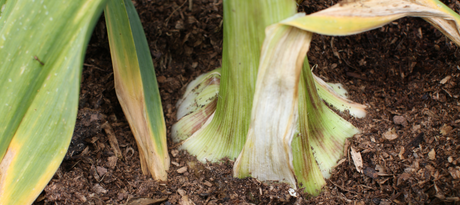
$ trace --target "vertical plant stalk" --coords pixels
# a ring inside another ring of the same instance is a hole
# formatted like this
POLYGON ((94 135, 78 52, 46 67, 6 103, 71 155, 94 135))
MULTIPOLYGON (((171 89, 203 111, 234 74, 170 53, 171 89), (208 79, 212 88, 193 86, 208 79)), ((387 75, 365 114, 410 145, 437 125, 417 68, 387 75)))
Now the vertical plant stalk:
POLYGON ((81 72, 86 47, 95 24, 101 13, 106 0, 56 1, 49 0, 37 1, 17 0, 15 1, 0 1, 0 88, 0 141, 0 204, 31 204, 40 193, 55 173, 65 155, 71 139, 75 125, 78 106, 78 98, 81 79, 81 72))
POLYGON ((144 174, 150 173, 154 179, 166 180, 170 161, 167 150, 166 131, 160 96, 152 60, 145 35, 138 15, 131 1, 129 0, 111 0, 107 5, 105 12, 107 27, 114 71, 115 87, 118 99, 129 123, 138 146, 142 170, 144 174))
POLYGON ((212 120, 207 126, 195 133, 182 143, 181 149, 185 149, 202 161, 208 160, 213 161, 226 157, 233 159, 237 157, 244 145, 250 122, 250 116, 260 56, 260 50, 265 37, 264 32, 266 26, 276 23, 295 14, 297 9, 294 1, 286 0, 260 0, 256 1, 236 0, 224 0, 223 3, 225 24, 224 22, 224 35, 222 69, 222 73, 219 94, 216 111, 212 120))
POLYGON ((266 36, 262 50, 253 106, 251 117, 251 122, 246 143, 234 166, 234 177, 249 177, 250 176, 263 180, 285 181, 293 187, 296 187, 296 182, 292 160, 291 142, 297 128, 298 102, 298 94, 299 78, 304 60, 311 41, 311 33, 306 32, 292 27, 276 24, 267 28, 266 32, 266 36))

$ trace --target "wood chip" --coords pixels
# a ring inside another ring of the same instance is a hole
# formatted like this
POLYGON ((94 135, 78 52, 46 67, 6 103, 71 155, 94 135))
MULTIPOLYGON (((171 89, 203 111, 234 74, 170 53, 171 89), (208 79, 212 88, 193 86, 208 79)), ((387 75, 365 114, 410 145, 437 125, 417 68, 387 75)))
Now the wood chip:
POLYGON ((212 187, 212 184, 210 182, 206 181, 203 183, 203 184, 209 187, 212 187))
POLYGON ((363 170, 364 175, 365 175, 374 179, 378 177, 378 174, 373 168, 367 167, 363 170))
POLYGON ((405 151, 403 155, 405 157, 407 157, 412 151, 412 150, 420 144, 420 142, 422 142, 424 138, 424 133, 421 133, 417 135, 418 136, 414 138, 410 143, 405 146, 405 151))
POLYGON ((186 194, 185 190, 181 189, 179 189, 178 188, 177 193, 182 196, 186 196, 186 194))
POLYGON ((400 151, 398 155, 400 159, 405 159, 405 155, 404 157, 405 151, 405 147, 401 146, 401 147, 400 151))
POLYGON ((432 149, 428 154, 429 159, 431 160, 435 160, 436 158, 436 153, 434 149, 432 149))
POLYGON ((181 197, 181 200, 179 201, 179 205, 195 205, 195 203, 189 199, 189 198, 186 193, 186 191, 182 189, 178 189, 177 192, 181 197))
POLYGON ((179 151, 174 149, 175 150, 171 150, 171 154, 174 158, 175 157, 178 155, 179 151))
POLYGON ((75 194, 76 199, 77 198, 83 203, 87 202, 87 201, 86 197, 81 193, 77 192, 75 194))
POLYGON ((451 78, 450 74, 449 76, 447 76, 439 82, 441 83, 439 84, 446 84, 451 78))
POLYGON ((103 167, 99 166, 96 167, 97 172, 101 177, 107 173, 107 169, 103 167))
POLYGON ((451 126, 444 124, 440 129, 440 133, 445 136, 445 135, 449 134, 452 130, 453 128, 451 126))
POLYGON ((448 170, 450 174, 454 180, 457 179, 459 179, 460 177, 460 167, 452 168, 454 167, 449 167, 448 170))
POLYGON ((98 194, 104 194, 108 192, 107 190, 103 188, 100 184, 95 184, 92 188, 93 191, 98 194))
POLYGON ((412 132, 414 132, 418 131, 421 127, 421 125, 413 125, 411 129, 412 132))
POLYGON ((181 200, 179 201, 179 205, 194 205, 196 204, 187 197, 189 196, 182 196, 181 200))
POLYGON ((100 178, 98 174, 95 166, 93 165, 91 165, 90 169, 90 173, 94 178, 96 181, 100 181, 100 178))
POLYGON ((125 205, 147 205, 159 203, 167 200, 168 198, 169 197, 165 197, 157 199, 147 198, 136 198, 130 199, 128 203, 125 205))
POLYGON ((180 168, 176 171, 180 174, 185 173, 187 171, 187 167, 185 166, 180 168))
POLYGON ((411 174, 407 173, 404 173, 402 174, 398 177, 397 184, 398 187, 403 181, 405 181, 411 177, 411 174))
POLYGON ((363 172, 363 164, 361 154, 354 149, 353 147, 350 147, 351 151, 350 152, 351 155, 355 166, 358 172, 361 173, 363 172))
POLYGON ((114 169, 116 167, 118 158, 115 156, 110 156, 112 157, 108 157, 107 166, 108 167, 111 169, 114 169))
POLYGON ((398 138, 398 135, 396 133, 395 128, 391 129, 391 127, 388 131, 383 134, 383 137, 388 140, 390 141, 394 140, 398 138))

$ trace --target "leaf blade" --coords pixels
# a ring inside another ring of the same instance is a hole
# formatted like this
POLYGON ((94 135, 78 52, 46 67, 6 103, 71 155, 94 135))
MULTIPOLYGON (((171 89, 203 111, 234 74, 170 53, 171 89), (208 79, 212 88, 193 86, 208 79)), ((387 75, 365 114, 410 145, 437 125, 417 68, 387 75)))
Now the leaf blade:
POLYGON ((105 0, 88 1, 21 1, 8 1, 1 16, 0 27, 0 85, 5 87, 0 92, 0 113, 8 117, 0 119, 0 177, 0 204, 31 204, 51 178, 63 159, 71 139, 76 118, 80 77, 83 62, 84 52, 92 30, 98 17, 101 13, 105 0))
POLYGON ((118 98, 135 137, 139 148, 142 169, 144 174, 150 173, 155 179, 166 180, 168 176, 166 172, 169 168, 169 156, 167 151, 166 136, 166 129, 158 86, 152 61, 147 41, 139 18, 132 2, 128 0, 109 1, 105 10, 106 20, 113 65, 114 69, 115 85, 118 98))

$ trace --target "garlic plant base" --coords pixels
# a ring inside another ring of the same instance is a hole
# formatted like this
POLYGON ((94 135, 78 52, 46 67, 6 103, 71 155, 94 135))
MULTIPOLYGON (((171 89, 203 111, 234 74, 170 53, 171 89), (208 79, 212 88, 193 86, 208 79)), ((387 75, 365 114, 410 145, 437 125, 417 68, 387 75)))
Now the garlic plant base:
POLYGON ((220 77, 220 68, 201 75, 189 84, 183 98, 177 103, 178 109, 177 117, 180 119, 172 128, 172 138, 174 142, 181 143, 180 149, 186 150, 191 154, 196 156, 199 161, 203 162, 210 161, 214 162, 225 157, 233 159, 239 154, 242 148, 237 148, 230 142, 226 141, 224 131, 220 125, 216 127, 211 124, 215 114, 219 95, 220 77))

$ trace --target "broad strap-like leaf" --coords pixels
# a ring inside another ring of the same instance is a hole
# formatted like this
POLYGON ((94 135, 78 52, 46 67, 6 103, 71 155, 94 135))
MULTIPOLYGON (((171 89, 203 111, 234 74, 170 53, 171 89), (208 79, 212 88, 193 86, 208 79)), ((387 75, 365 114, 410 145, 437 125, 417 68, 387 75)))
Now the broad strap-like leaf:
POLYGON ((108 4, 105 13, 111 53, 114 72, 115 86, 117 96, 136 140, 139 150, 142 169, 144 174, 151 173, 154 179, 166 180, 168 176, 166 172, 169 168, 170 159, 168 153, 166 139, 166 129, 160 95, 154 68, 147 41, 141 22, 137 13, 131 0, 111 0, 108 4))
POLYGON ((0 21, 0 103, 0 182, 0 204, 30 204, 39 194, 54 174, 61 162, 69 145, 75 124, 78 105, 82 64, 87 44, 93 28, 102 11, 105 0, 58 1, 48 0, 8 0, 5 5, 0 5, 2 10, 0 21))
POLYGON ((421 17, 423 18, 439 29, 458 45, 460 45, 460 16, 438 0, 400 0, 396 1, 392 0, 346 0, 324 10, 302 17, 294 19, 285 23, 292 26, 315 33, 337 36, 344 35, 350 35, 360 33, 377 28, 403 17, 421 17))

